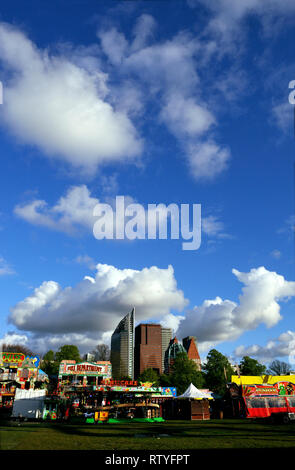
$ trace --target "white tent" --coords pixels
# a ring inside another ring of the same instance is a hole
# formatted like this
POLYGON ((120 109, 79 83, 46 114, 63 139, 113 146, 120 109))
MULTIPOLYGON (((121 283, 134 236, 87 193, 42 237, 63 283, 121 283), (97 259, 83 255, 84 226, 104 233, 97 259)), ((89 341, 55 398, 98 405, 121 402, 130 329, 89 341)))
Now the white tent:
POLYGON ((43 412, 46 393, 46 390, 43 389, 39 390, 30 390, 16 389, 12 413, 12 417, 19 417, 20 415, 24 418, 37 418, 41 417, 43 412))
POLYGON ((202 399, 212 399, 212 397, 209 393, 207 394, 199 390, 191 383, 190 385, 185 392, 181 395, 176 398, 186 398, 197 399, 201 400, 202 399))

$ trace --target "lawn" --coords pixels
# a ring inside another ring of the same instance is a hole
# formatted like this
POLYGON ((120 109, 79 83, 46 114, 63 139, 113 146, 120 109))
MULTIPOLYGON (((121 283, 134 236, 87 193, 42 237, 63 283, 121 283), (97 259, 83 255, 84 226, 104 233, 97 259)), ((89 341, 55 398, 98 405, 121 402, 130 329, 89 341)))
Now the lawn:
POLYGON ((281 447, 290 448, 295 447, 295 423, 276 425, 269 423, 262 423, 245 420, 211 420, 201 422, 179 421, 169 421, 162 423, 101 424, 97 425, 90 424, 78 425, 51 423, 34 423, 25 422, 20 424, 12 422, 4 426, 0 426, 0 450, 168 450, 181 449, 185 450, 202 449, 277 448, 281 447))

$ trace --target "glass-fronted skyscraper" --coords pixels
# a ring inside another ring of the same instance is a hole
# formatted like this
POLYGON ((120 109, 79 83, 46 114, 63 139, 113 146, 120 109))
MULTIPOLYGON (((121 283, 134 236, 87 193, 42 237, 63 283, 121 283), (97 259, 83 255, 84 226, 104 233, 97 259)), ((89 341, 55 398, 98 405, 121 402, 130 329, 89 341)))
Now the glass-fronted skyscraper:
POLYGON ((173 332, 172 328, 166 328, 162 327, 162 370, 164 374, 165 370, 168 370, 168 365, 166 352, 169 347, 173 332))
POLYGON ((131 312, 126 315, 120 322, 116 328, 111 338, 111 353, 112 373, 114 379, 119 379, 123 377, 129 377, 134 380, 134 336, 135 314, 135 309, 133 308, 131 312))

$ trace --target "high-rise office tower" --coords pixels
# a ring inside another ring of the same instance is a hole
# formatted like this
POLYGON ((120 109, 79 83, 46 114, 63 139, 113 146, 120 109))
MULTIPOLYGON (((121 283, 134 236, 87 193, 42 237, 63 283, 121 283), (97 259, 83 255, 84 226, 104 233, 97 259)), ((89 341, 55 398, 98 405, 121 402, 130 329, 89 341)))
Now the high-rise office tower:
POLYGON ((168 370, 168 364, 166 354, 166 352, 170 344, 170 342, 172 338, 173 330, 170 328, 166 328, 162 327, 162 370, 163 372, 167 372, 168 370), (166 356, 166 360, 165 358, 166 356))
POLYGON ((134 358, 135 379, 146 369, 151 368, 155 370, 160 374, 162 374, 162 329, 160 324, 140 324, 135 329, 135 349, 134 358))
POLYGON ((119 323, 111 337, 111 353, 112 373, 114 379, 119 379, 122 377, 129 377, 134 380, 134 335, 135 313, 134 307, 131 312, 126 315, 119 323))

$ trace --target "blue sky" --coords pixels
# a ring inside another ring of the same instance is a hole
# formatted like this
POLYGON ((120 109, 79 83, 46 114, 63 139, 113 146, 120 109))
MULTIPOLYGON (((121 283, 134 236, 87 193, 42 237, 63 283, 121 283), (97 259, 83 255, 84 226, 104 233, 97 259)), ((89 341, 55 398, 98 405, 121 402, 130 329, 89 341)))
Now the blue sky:
POLYGON ((213 346, 238 362, 245 353, 267 363, 276 357, 291 362, 295 348, 294 311, 295 302, 294 261, 294 154, 293 107, 288 101, 290 81, 295 79, 294 44, 295 7, 291 1, 255 0, 210 2, 206 0, 170 1, 61 1, 24 3, 14 0, 0 10, 0 72, 4 101, 0 108, 1 168, 0 250, 1 320, 1 343, 23 343, 40 354, 64 344, 77 344, 82 353, 90 351, 101 341, 107 342, 118 321, 135 305, 137 322, 154 321, 173 327, 178 338, 193 334, 197 337, 202 358, 213 346), (181 240, 97 240, 93 234, 93 207, 99 202, 112 204, 118 194, 146 207, 150 204, 202 204, 202 242, 198 251, 181 250, 181 240))

